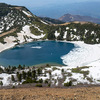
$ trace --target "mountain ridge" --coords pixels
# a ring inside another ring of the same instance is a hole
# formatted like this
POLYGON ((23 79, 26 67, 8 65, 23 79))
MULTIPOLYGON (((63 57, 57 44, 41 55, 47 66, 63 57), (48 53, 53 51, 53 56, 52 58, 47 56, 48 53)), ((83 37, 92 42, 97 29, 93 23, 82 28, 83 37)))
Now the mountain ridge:
POLYGON ((82 22, 80 21, 85 21, 89 22, 96 23, 100 24, 100 19, 99 18, 95 18, 88 16, 74 15, 67 13, 69 14, 66 14, 60 17, 59 20, 65 22, 69 22, 78 21, 82 22))

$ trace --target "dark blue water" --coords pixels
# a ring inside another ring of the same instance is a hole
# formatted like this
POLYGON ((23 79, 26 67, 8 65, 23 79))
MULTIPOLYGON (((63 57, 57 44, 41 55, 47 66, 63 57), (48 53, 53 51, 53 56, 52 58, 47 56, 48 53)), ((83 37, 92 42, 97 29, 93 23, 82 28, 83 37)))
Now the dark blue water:
POLYGON ((31 43, 25 44, 18 46, 15 47, 11 49, 5 51, 1 53, 0 54, 0 65, 6 66, 7 67, 8 65, 17 66, 20 64, 22 65, 26 65, 30 66, 39 64, 44 63, 54 63, 63 64, 62 61, 61 56, 66 55, 64 54, 70 53, 68 52, 74 48, 74 44, 62 42, 50 41, 35 41, 37 42, 33 42, 31 43), (37 46, 42 48, 33 48, 37 46))

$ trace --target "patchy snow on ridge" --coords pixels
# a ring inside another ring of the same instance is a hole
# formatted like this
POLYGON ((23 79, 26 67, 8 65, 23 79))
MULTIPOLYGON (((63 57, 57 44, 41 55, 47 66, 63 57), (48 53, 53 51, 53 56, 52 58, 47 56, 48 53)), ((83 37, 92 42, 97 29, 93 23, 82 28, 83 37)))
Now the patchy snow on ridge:
POLYGON ((31 25, 35 27, 34 28, 38 29, 38 31, 42 32, 43 34, 44 31, 39 29, 40 28, 34 25, 31 25))
POLYGON ((2 52, 4 50, 14 47, 17 43, 18 41, 18 43, 22 43, 26 41, 29 42, 33 41, 33 39, 40 39, 44 37, 46 35, 42 33, 40 33, 42 34, 37 36, 33 34, 32 34, 30 30, 30 26, 29 25, 25 25, 22 29, 22 31, 18 33, 17 34, 18 37, 10 36, 9 36, 5 38, 4 37, 4 42, 7 42, 5 44, 1 43, 0 44, 0 52, 2 52), (16 42, 14 42, 15 40, 16 42))
POLYGON ((22 12, 28 16, 33 16, 27 12, 23 10, 22 12))
POLYGON ((25 35, 26 37, 27 35, 26 40, 28 40, 27 37, 30 37, 34 39, 40 39, 44 37, 46 35, 42 33, 42 34, 37 36, 31 33, 30 28, 30 27, 31 26, 27 25, 25 26, 24 26, 21 32, 22 33, 17 33, 18 37, 17 39, 21 42, 19 43, 23 43, 25 40, 25 35))
POLYGON ((54 32, 56 39, 60 34, 60 32, 59 34, 56 30, 55 33, 54 32))
POLYGON ((66 39, 67 34, 67 30, 64 34, 63 39, 66 39))
POLYGON ((47 25, 47 23, 41 20, 40 20, 42 23, 47 25))

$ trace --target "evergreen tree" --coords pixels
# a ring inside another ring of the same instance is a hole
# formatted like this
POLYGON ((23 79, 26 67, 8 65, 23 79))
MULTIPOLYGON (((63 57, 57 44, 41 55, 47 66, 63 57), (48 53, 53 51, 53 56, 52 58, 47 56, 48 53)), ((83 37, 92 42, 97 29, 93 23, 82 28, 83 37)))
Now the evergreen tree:
POLYGON ((22 73, 23 79, 26 79, 26 72, 23 71, 22 73))
POLYGON ((12 74, 11 79, 14 83, 15 79, 13 75, 12 74))
POLYGON ((18 69, 21 70, 22 68, 21 64, 20 66, 19 64, 18 69))
POLYGON ((0 85, 3 86, 3 82, 1 81, 0 80, 0 85))
POLYGON ((40 68, 37 69, 37 73, 40 77, 40 74, 42 74, 42 69, 40 68))
POLYGON ((41 79, 43 78, 39 79, 38 83, 39 81, 39 83, 43 83, 43 79, 41 79))
POLYGON ((18 74, 17 77, 19 82, 21 82, 22 78, 22 74, 18 74))
POLYGON ((36 74, 36 70, 33 70, 32 72, 32 76, 36 81, 37 77, 36 74))

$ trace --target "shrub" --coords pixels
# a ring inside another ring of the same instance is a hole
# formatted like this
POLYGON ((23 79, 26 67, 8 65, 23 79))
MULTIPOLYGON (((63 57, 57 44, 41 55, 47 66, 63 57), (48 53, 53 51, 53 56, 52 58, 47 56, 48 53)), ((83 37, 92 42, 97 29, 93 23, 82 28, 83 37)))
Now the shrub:
POLYGON ((15 87, 16 86, 12 86, 13 90, 15 87))
POLYGON ((0 85, 3 86, 3 82, 1 81, 0 80, 0 85))
POLYGON ((43 83, 43 79, 39 79, 38 83, 39 81, 39 83, 43 83))
POLYGON ((64 83, 64 86, 68 86, 66 87, 71 86, 72 86, 72 81, 68 81, 70 82, 64 83))
POLYGON ((52 85, 49 83, 48 86, 49 87, 52 85))
POLYGON ((42 87, 42 84, 36 84, 36 87, 42 87))
POLYGON ((13 75, 11 77, 12 82, 13 81, 15 81, 15 79, 13 75))
POLYGON ((33 80, 31 78, 27 78, 25 82, 24 80, 24 83, 33 83, 33 80))
POLYGON ((45 82, 45 84, 48 84, 48 79, 46 79, 45 82))

